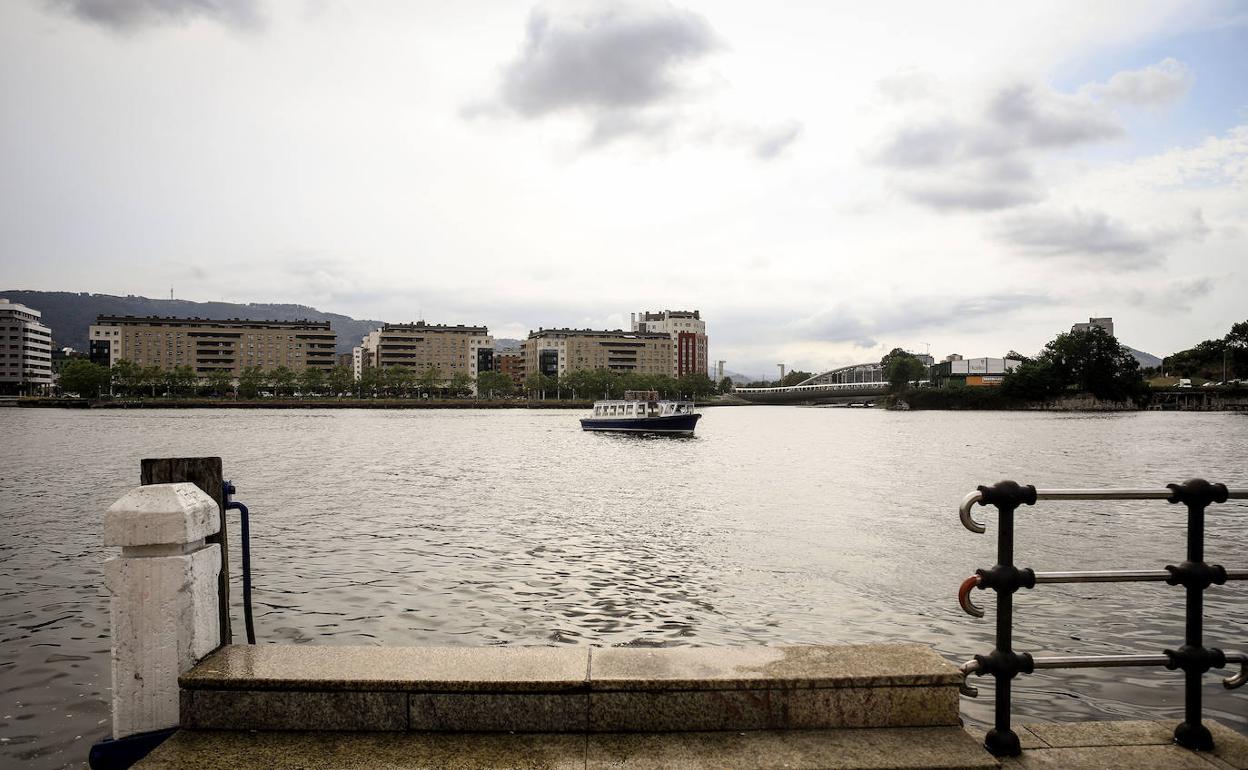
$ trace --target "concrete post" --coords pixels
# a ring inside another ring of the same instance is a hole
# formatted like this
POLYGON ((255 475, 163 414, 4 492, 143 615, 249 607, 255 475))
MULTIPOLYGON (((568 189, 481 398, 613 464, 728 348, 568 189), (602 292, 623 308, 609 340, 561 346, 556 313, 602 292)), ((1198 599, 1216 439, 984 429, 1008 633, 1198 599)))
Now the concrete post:
POLYGON ((105 514, 104 544, 123 548, 120 556, 105 562, 106 586, 111 596, 113 717, 113 739, 179 725, 179 676, 220 645, 217 580, 221 567, 220 545, 205 543, 205 538, 220 530, 219 505, 192 482, 139 486, 114 503, 105 514))

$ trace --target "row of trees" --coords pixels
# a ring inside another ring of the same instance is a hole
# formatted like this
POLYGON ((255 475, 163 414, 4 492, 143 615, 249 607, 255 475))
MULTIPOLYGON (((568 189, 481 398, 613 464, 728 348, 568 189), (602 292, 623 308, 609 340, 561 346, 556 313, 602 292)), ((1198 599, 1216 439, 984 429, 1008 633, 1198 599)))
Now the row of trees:
POLYGON ((1248 378, 1248 319, 1234 324, 1227 335, 1219 339, 1206 340, 1189 349, 1174 354, 1165 360, 1163 370, 1168 374, 1191 378, 1196 377, 1217 381, 1248 378))
MULTIPOLYGON (((463 398, 471 394, 474 383, 479 397, 504 398, 524 394, 532 398, 570 398, 579 399, 620 398, 626 390, 656 390, 664 397, 703 398, 718 392, 715 383, 704 375, 688 375, 678 378, 660 375, 642 375, 604 370, 580 370, 556 379, 537 374, 529 376, 522 388, 516 386, 508 375, 496 371, 483 372, 474 379, 465 372, 455 372, 448 380, 436 367, 418 371, 402 366, 364 369, 358 381, 349 367, 339 365, 327 372, 313 367, 299 372, 282 366, 268 372, 254 366, 242 370, 235 385, 231 372, 217 370, 200 377, 189 365, 166 370, 154 366, 142 367, 124 359, 110 369, 81 359, 70 360, 60 372, 61 391, 91 398, 112 394, 120 396, 228 396, 236 393, 240 398, 308 396, 337 396, 406 398, 415 396, 463 398)), ((726 377, 724 387, 732 387, 726 377)))
MULTIPOLYGON (((612 398, 622 398, 625 391, 634 390, 656 390, 662 398, 703 398, 722 391, 711 378, 703 374, 691 374, 676 378, 666 375, 647 375, 603 369, 573 371, 557 378, 535 373, 528 376, 524 384, 524 390, 530 397, 543 398, 603 399, 612 398)), ((726 387, 731 387, 731 381, 725 377, 726 387)))

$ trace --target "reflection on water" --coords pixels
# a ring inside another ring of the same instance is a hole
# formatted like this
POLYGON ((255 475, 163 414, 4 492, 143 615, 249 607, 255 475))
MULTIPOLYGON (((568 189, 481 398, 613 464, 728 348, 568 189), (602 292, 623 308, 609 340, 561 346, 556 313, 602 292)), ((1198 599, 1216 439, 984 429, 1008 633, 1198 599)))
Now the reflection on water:
MULTIPOLYGON (((991 622, 961 615, 954 596, 961 578, 994 561, 992 512, 985 508, 988 536, 969 534, 957 521, 956 504, 974 485, 1009 478, 1041 486, 1158 485, 1198 475, 1239 485, 1247 484, 1248 420, 1243 415, 1158 413, 1107 415, 912 412, 758 407, 707 410, 694 440, 653 440, 581 432, 574 411, 91 412, 6 409, 0 419, 10 450, 0 476, 0 757, 40 768, 82 763, 88 745, 108 733, 108 619, 100 566, 112 553, 99 543, 102 511, 136 482, 141 457, 219 455, 252 513, 257 635, 262 643, 474 645, 491 644, 691 645, 919 641, 956 660, 991 649, 991 622)), ((1046 654, 1156 653, 1182 639, 1182 591, 1163 585, 1094 584, 1025 590, 1016 601, 1016 648, 1046 654)), ((1158 567, 1183 559, 1184 509, 1162 503, 1045 503, 1019 512, 1018 561, 1038 569, 1158 567)), ((1181 710, 1180 676, 1160 670, 1037 673, 1016 684, 1016 714, 1043 719, 1176 718, 1181 710)), ((1233 650, 1248 647, 1243 584, 1211 589, 1207 599, 1207 640, 1233 650)), ((1222 505, 1210 517, 1208 559, 1242 567, 1248 564, 1248 505, 1222 505)), ((1248 699, 1221 690, 1210 675, 1206 698, 1210 715, 1248 732, 1248 699)), ((991 720, 991 684, 980 679, 981 698, 962 702, 970 721, 991 720)))

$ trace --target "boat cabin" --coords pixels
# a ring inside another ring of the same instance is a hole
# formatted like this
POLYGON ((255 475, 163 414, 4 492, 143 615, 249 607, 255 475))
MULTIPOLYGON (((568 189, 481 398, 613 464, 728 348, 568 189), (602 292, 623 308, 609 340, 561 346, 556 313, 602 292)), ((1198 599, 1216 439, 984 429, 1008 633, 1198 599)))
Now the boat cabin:
POLYGON ((662 417, 694 413, 695 405, 691 402, 659 400, 658 391, 626 391, 623 399, 598 401, 594 404, 593 414, 594 418, 619 419, 654 417, 662 417))

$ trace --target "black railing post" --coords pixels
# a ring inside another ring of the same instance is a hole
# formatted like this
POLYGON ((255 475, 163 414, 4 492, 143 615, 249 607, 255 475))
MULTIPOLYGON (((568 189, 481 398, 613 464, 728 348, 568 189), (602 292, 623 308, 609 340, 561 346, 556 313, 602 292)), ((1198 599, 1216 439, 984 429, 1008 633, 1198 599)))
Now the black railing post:
POLYGON ((994 505, 999 511, 999 530, 997 548, 997 564, 990 570, 977 570, 982 588, 990 588, 997 592, 996 613, 996 647, 989 656, 976 656, 982 674, 994 676, 996 682, 994 727, 986 735, 984 745, 994 756, 1018 756, 1021 752, 1020 740, 1011 728, 1011 681, 1018 673, 1030 673, 1033 669, 1031 655, 1017 654, 1012 650, 1012 610, 1013 594, 1021 587, 1032 588, 1035 584, 1034 573, 1029 569, 1019 570, 1014 563, 1014 512, 1022 504, 1033 505, 1037 499, 1034 486, 1022 486, 1012 481, 1002 481, 990 487, 980 485, 980 505, 994 505))
POLYGON ((1181 484, 1166 485, 1173 493, 1169 500, 1173 504, 1184 503, 1188 510, 1186 561, 1179 565, 1166 565, 1171 575, 1167 582, 1172 585, 1184 585, 1186 593, 1185 636, 1184 645, 1177 650, 1165 650, 1169 669, 1182 669, 1185 674, 1185 719, 1175 728, 1175 742, 1188 749, 1207 751, 1215 747, 1209 728, 1202 724, 1201 687, 1202 675, 1211 668, 1225 667, 1225 655, 1221 650, 1203 647, 1203 591, 1211 585, 1224 583, 1227 577, 1224 569, 1217 565, 1209 565, 1204 562, 1204 513, 1209 504, 1226 502, 1229 490, 1222 484, 1212 484, 1202 479, 1193 479, 1181 484))

